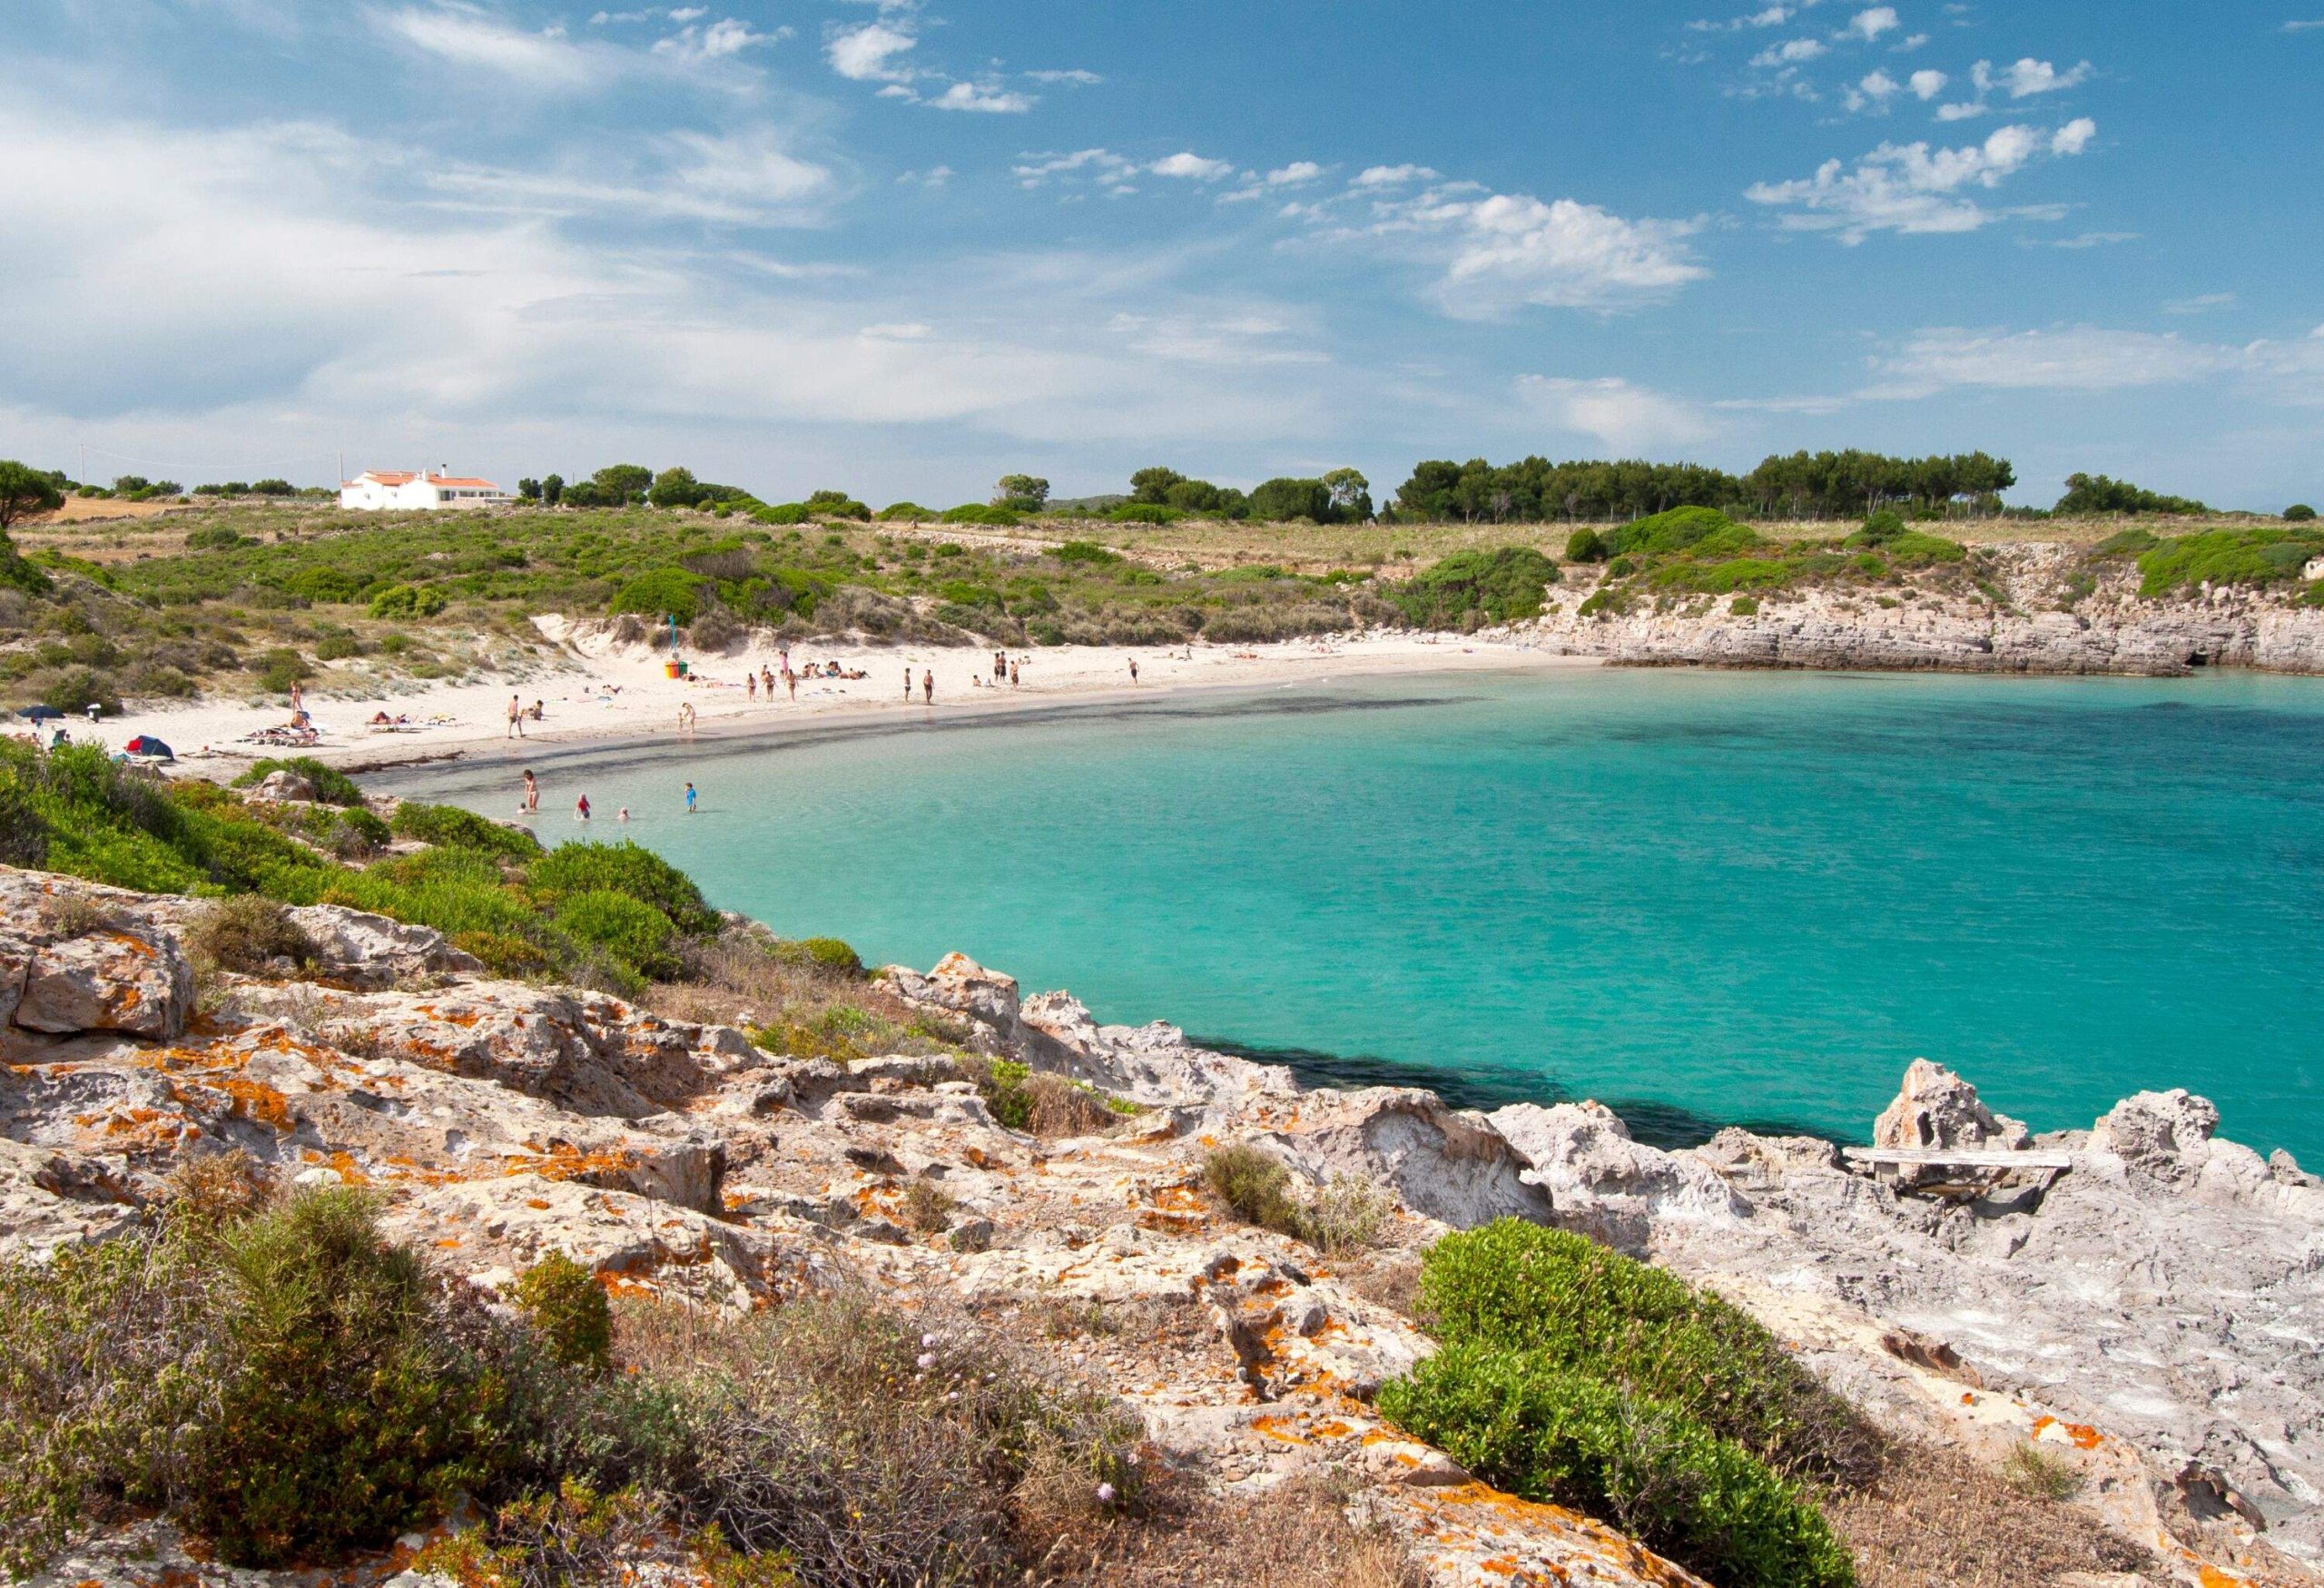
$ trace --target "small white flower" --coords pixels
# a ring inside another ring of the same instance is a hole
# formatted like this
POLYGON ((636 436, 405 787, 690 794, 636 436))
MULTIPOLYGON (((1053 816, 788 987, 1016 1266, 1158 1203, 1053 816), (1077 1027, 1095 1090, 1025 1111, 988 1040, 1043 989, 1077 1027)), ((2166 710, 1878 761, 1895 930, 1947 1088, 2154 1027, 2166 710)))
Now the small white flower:
POLYGON ((921 1342, 923 1347, 933 1347, 937 1343, 937 1336, 932 1333, 924 1333, 921 1337, 921 1342))
POLYGON ((1101 1482, 1096 1488, 1097 1497, 1101 1504, 1110 1504, 1116 1496, 1116 1490, 1112 1484, 1101 1482))
POLYGON ((936 1356, 931 1352, 927 1352, 921 1355, 917 1359, 917 1366, 923 1370, 931 1369, 936 1362, 936 1356))

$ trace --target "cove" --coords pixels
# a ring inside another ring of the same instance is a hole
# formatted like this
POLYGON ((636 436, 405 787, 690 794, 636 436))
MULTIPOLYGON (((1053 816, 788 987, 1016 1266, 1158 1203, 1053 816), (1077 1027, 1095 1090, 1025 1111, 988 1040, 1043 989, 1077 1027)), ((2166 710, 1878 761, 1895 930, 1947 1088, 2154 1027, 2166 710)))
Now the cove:
POLYGON ((1578 669, 1308 684, 1259 694, 1190 695, 961 723, 901 708, 890 725, 730 740, 595 746, 387 772, 371 787, 511 814, 519 760, 542 773, 544 842, 574 837, 573 796, 586 790, 599 814, 587 835, 650 844, 694 875, 714 901, 790 934, 845 936, 871 962, 928 963, 956 948, 1039 989, 1069 988, 1108 1023, 1166 1019, 1208 1041, 1290 1060, 1315 1079, 1414 1080, 1466 1103, 1595 1096, 1624 1111, 1642 1137, 1688 1141, 1731 1121, 1860 1139, 1915 1055, 1949 1064, 2037 1130, 2083 1126, 2130 1091, 2186 1086, 2219 1104, 2225 1135, 2323 1163, 2324 680, 2222 673, 2168 682, 1578 669), (689 777, 704 810, 683 814, 689 777))

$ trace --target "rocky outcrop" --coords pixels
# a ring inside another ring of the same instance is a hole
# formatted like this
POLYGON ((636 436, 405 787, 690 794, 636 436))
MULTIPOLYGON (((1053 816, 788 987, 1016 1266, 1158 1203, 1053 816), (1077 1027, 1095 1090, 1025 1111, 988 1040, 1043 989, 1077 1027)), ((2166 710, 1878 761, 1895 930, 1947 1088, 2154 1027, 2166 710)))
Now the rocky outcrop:
POLYGON ((1412 1089, 1375 1088, 1354 1092, 1317 1091, 1303 1097, 1294 1117, 1265 1138, 1291 1165, 1319 1184, 1344 1175, 1368 1186, 1391 1188, 1408 1209, 1452 1228, 1468 1228, 1504 1216, 1545 1223, 1553 1210, 1550 1192, 1526 1179, 1527 1159, 1480 1116, 1451 1110, 1433 1092, 1412 1089))
POLYGON ((1659 1222, 1699 1224, 1714 1228, 1729 1227, 1748 1213, 1745 1201, 1716 1169, 1691 1156, 1660 1150, 1634 1142, 1620 1119, 1601 1104, 1589 1101, 1545 1108, 1526 1103, 1505 1107, 1487 1116, 1492 1126, 1531 1162, 1528 1177, 1547 1189, 1555 1204, 1557 1222, 1632 1255, 1647 1254, 1659 1222))
POLYGON ((1756 609, 1737 613, 1730 597, 1670 595, 1638 597, 1628 611, 1580 611, 1596 590, 1583 585, 1554 587, 1545 616, 1515 631, 1522 637, 1561 652, 1634 664, 1691 664, 1743 667, 2090 675, 2180 676, 2203 666, 2240 666, 2290 673, 2324 674, 2324 608, 2293 605, 2282 593, 2229 587, 2158 600, 2139 596, 2136 566, 2125 560, 2089 566, 2073 548, 2051 544, 1980 548, 1976 567, 1925 574, 1892 588, 1830 587, 1758 594, 1756 609))
POLYGON ((1982 1102, 1974 1088, 1947 1069, 1918 1058, 1907 1068, 1899 1093, 1874 1122, 1873 1139, 1876 1147, 1909 1149, 2014 1150, 2025 1147, 2031 1135, 2023 1122, 1995 1115, 1982 1102))

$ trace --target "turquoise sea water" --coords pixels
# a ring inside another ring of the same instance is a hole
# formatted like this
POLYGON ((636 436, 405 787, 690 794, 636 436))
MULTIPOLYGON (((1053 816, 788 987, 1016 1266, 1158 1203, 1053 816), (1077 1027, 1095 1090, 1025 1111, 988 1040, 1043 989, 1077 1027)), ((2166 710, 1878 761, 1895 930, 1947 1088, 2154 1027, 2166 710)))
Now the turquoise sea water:
MULTIPOLYGON (((1069 987, 1108 1022, 1167 1019, 1204 1039, 1299 1053, 1319 1073, 1422 1079, 1471 1102, 1596 1096, 1630 1113, 1643 1135, 1689 1139, 1728 1121, 1792 1126, 1861 1139, 1914 1056, 1943 1060, 2037 1129, 2084 1125, 2130 1090, 2182 1085, 2213 1098, 2235 1139, 2324 1161, 2324 681, 2221 675, 2181 681, 2063 681, 1575 669, 1559 673, 1358 680, 948 727, 916 712, 887 729, 788 743, 674 745, 531 758, 545 778, 544 839, 570 837, 572 794, 636 815, 621 830, 690 871, 714 899, 790 933, 844 935, 871 961, 926 964, 958 948, 1038 989, 1069 987), (702 788, 703 814, 682 815, 684 778, 702 788)), ((515 804, 515 764, 404 772, 379 784, 506 814, 515 804)))

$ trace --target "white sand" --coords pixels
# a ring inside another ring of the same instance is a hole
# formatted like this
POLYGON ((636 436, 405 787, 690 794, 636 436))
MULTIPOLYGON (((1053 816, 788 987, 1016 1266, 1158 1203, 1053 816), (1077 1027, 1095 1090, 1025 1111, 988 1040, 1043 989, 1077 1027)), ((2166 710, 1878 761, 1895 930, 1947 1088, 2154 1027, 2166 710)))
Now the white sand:
MULTIPOLYGON (((1165 694, 1192 688, 1258 687, 1361 675, 1598 666, 1594 659, 1552 655, 1528 643, 1395 633, 1248 646, 1194 644, 1190 648, 1049 646, 1009 655, 1021 669, 1021 684, 992 686, 990 650, 810 642, 792 648, 793 668, 832 661, 868 672, 864 680, 801 679, 794 703, 776 678, 774 700, 745 691, 745 672, 780 668, 776 650, 763 646, 717 657, 688 652, 689 677, 667 678, 663 650, 572 634, 562 619, 543 617, 537 626, 558 647, 556 657, 531 670, 496 680, 333 694, 310 690, 307 705, 320 743, 296 750, 245 742, 250 734, 287 721, 285 707, 212 700, 139 709, 100 723, 94 735, 113 750, 146 732, 172 745, 186 774, 218 775, 259 756, 306 754, 339 764, 377 764, 434 758, 509 741, 506 711, 511 695, 544 703, 544 721, 523 723, 527 744, 567 747, 596 740, 678 736, 680 705, 692 703, 702 735, 772 733, 853 715, 994 711, 1165 694), (379 732, 366 724, 379 710, 421 725, 408 732, 379 732), (934 705, 923 705, 920 679, 929 670, 935 675, 934 705), (906 667, 913 678, 910 705, 903 696, 906 667)), ((68 724, 75 742, 93 736, 85 720, 68 724)))

